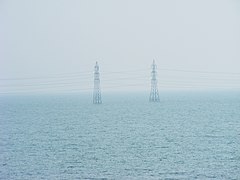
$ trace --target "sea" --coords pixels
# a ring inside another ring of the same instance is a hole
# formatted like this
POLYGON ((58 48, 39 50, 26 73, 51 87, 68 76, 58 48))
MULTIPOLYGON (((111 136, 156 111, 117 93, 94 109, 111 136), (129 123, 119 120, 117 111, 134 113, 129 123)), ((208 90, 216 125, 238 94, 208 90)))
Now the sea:
POLYGON ((92 93, 74 94, 48 94, 0 95, 0 180, 30 180, 47 179, 51 180, 98 179, 212 179, 240 180, 240 92, 191 92, 160 92, 160 103, 149 103, 148 98, 149 94, 144 92, 135 93, 129 92, 120 93, 116 92, 102 94, 103 105, 92 105, 92 93))

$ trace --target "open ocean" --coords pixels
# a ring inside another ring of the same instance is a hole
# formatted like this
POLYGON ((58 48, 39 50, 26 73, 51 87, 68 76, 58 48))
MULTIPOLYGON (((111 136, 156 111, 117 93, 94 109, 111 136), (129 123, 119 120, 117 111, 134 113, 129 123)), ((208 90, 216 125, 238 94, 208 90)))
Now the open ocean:
POLYGON ((103 105, 93 105, 91 94, 76 95, 30 95, 26 96, 6 95, 0 97, 0 179, 7 180, 67 179, 172 179, 235 179, 240 180, 240 92, 204 93, 196 92, 160 93, 160 103, 148 103, 148 93, 122 93, 103 94, 103 105))

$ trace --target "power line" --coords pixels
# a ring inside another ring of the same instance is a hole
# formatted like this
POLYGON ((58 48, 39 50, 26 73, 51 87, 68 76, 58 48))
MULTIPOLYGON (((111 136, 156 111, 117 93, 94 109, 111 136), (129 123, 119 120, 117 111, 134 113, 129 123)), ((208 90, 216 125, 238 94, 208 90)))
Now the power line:
MULTIPOLYGON (((91 76, 93 72, 89 71, 79 71, 81 72, 67 73, 62 73, 54 74, 46 76, 25 77, 6 78, 0 78, 0 81, 7 81, 24 80, 43 79, 49 79, 68 78, 85 76, 91 76)), ((197 74, 195 73, 206 74, 216 74, 233 75, 240 75, 240 73, 236 72, 226 72, 208 71, 191 70, 177 69, 161 68, 157 68, 160 70, 165 71, 177 72, 192 73, 197 74)), ((102 73, 103 76, 109 74, 113 74, 130 73, 141 72, 145 72, 149 70, 149 68, 143 68, 141 69, 136 69, 124 71, 114 71, 116 72, 111 71, 102 73)))
MULTIPOLYGON (((27 86, 26 87, 38 86, 36 87, 43 86, 48 86, 59 85, 80 84, 91 81, 92 77, 88 79, 84 78, 65 79, 52 81, 42 82, 35 82, 16 84, 0 84, 0 87, 4 88, 13 87, 19 87, 19 86, 23 87, 27 86)), ((224 81, 224 83, 222 78, 217 78, 211 79, 213 78, 202 79, 202 77, 194 77, 194 79, 183 79, 177 80, 170 78, 166 78, 162 76, 160 76, 159 81, 160 83, 165 81, 167 82, 186 83, 202 83, 206 84, 211 83, 218 83, 229 84, 233 83, 233 85, 238 84, 240 80, 232 79, 227 79, 227 81, 224 81), (215 81, 218 80, 218 82, 212 82, 215 81)), ((151 78, 144 76, 127 76, 129 77, 124 77, 116 78, 112 77, 108 78, 102 78, 103 80, 103 82, 112 82, 110 81, 116 82, 124 80, 125 81, 130 81, 143 80, 145 81, 151 78)))
MULTIPOLYGON (((5 81, 10 80, 8 81, 22 80, 26 80, 43 79, 56 79, 61 78, 65 79, 66 78, 70 78, 86 76, 91 76, 92 78, 92 72, 90 71, 82 71, 84 72, 67 73, 59 74, 61 73, 57 74, 53 74, 48 76, 43 76, 27 77, 23 77, 7 78, 0 78, 0 81, 5 81)), ((106 74, 112 74, 127 73, 131 73, 143 71, 145 71, 148 69, 136 69, 134 70, 121 71, 111 72, 113 71, 103 73, 103 77, 106 74)))
MULTIPOLYGON (((240 86, 236 86, 222 85, 209 86, 208 84, 200 84, 202 85, 196 84, 185 84, 173 82, 162 82, 158 85, 161 87, 174 88, 201 88, 206 87, 212 89, 221 89, 219 88, 226 89, 224 88, 231 89, 240 89, 240 86)), ((14 89, 15 94, 16 93, 27 92, 36 92, 39 90, 52 90, 71 91, 75 89, 72 89, 76 87, 76 84, 69 85, 67 86, 64 84, 58 84, 60 85, 49 87, 34 87, 37 89, 31 89, 30 91, 25 89, 14 89), (58 89, 60 88, 65 88, 63 89, 58 89)), ((117 87, 128 87, 133 86, 131 87, 138 86, 146 87, 149 82, 145 82, 147 83, 143 83, 133 84, 135 83, 127 84, 118 85, 120 84, 114 85, 113 83, 112 86, 103 86, 103 89, 109 89, 117 87)), ((85 90, 90 90, 92 89, 89 85, 89 88, 80 88, 80 87, 74 90, 80 90, 78 91, 85 90)), ((7 92, 0 92, 1 93, 9 93, 7 92)), ((13 92, 12 90, 11 92, 13 92)))
MULTIPOLYGON (((47 85, 45 86, 52 85, 60 85, 65 84, 63 85, 74 84, 79 84, 84 82, 88 82, 93 79, 92 78, 90 79, 79 79, 82 81, 67 81, 67 82, 62 81, 58 82, 60 81, 54 82, 56 81, 51 81, 40 83, 36 82, 38 83, 24 84, 10 84, 0 85, 0 87, 13 87, 24 86, 22 87, 27 86, 27 87, 30 86, 43 86, 47 85)), ((136 76, 138 77, 132 77, 128 78, 130 77, 120 78, 110 78, 104 79, 104 82, 118 81, 125 80, 133 80, 140 79, 141 80, 145 79, 149 79, 149 78, 141 76, 136 76)))
POLYGON ((234 75, 240 75, 240 73, 232 72, 222 72, 210 71, 206 71, 192 70, 175 69, 162 68, 158 68, 159 70, 170 71, 180 72, 191 73, 195 73, 210 74, 219 74, 234 75))
MULTIPOLYGON (((209 88, 218 86, 223 88, 226 87, 239 88, 239 84, 229 83, 230 82, 220 83, 213 82, 215 83, 209 82, 201 82, 189 81, 181 82, 183 81, 169 80, 160 80, 160 86, 163 85, 167 85, 188 86, 194 86, 207 87, 209 88)), ((41 84, 33 85, 17 86, 9 86, 12 87, 14 87, 16 91, 16 88, 21 90, 26 88, 31 87, 31 89, 46 89, 59 88, 64 87, 62 88, 76 87, 81 86, 81 84, 77 84, 77 82, 64 82, 66 83, 50 84, 41 84)), ((108 84, 110 85, 119 84, 119 82, 115 81, 107 81, 109 82, 108 84)), ((144 79, 141 78, 140 80, 144 80, 144 85, 147 85, 149 82, 146 78, 144 79)), ((2 87, 2 89, 5 88, 10 88, 7 85, 6 87, 2 87)), ((125 84, 119 85, 123 87, 124 87, 125 84)), ((133 78, 134 82, 136 81, 133 78)), ((86 84, 85 85, 86 87, 86 84)))
MULTIPOLYGON (((59 74, 59 76, 30 77, 14 78, 4 78, 0 79, 0 83, 6 83, 0 85, 1 89, 12 88, 16 88, 13 90, 17 93, 22 90, 25 90, 26 87, 31 87, 34 93, 37 90, 47 90, 57 88, 65 88, 64 91, 71 91, 72 87, 81 86, 82 83, 86 82, 90 82, 93 78, 92 74, 88 70, 83 72, 73 73, 64 73, 67 75, 59 74), (21 84, 8 84, 7 80, 17 82, 21 82, 21 84), (25 83, 30 80, 36 80, 32 82, 25 83)), ((196 71, 177 69, 166 69, 160 68, 160 70, 189 73, 193 75, 197 75, 197 77, 190 76, 191 79, 185 79, 175 80, 180 76, 173 76, 173 79, 166 78, 166 75, 157 77, 161 80, 159 80, 160 87, 166 87, 187 88, 200 88, 204 87, 213 88, 223 88, 240 89, 238 86, 240 81, 240 79, 234 79, 239 76, 235 76, 219 77, 201 76, 204 74, 220 75, 218 74, 227 75, 240 75, 240 73, 217 72, 201 71, 196 71), (218 80, 220 82, 210 82, 218 80), (223 82, 223 80, 227 80, 223 82), (198 81, 195 80, 198 79, 198 81)), ((138 69, 132 70, 111 72, 107 72, 103 73, 102 80, 104 82, 108 82, 108 84, 113 85, 119 81, 133 81, 140 80, 145 83, 143 84, 145 87, 150 80, 150 77, 141 75, 142 76, 135 76, 138 75, 136 72, 145 72, 150 69, 147 68, 143 69, 138 69), (112 76, 114 74, 121 74, 120 79, 112 76), (124 75, 128 77, 121 77, 124 75), (109 78, 108 75, 112 75, 109 78)), ((124 87, 134 86, 134 83, 128 85, 124 84, 119 86, 124 87)), ((119 87, 117 86, 113 86, 109 88, 119 87)), ((1 93, 8 93, 6 92, 0 92, 1 93)))

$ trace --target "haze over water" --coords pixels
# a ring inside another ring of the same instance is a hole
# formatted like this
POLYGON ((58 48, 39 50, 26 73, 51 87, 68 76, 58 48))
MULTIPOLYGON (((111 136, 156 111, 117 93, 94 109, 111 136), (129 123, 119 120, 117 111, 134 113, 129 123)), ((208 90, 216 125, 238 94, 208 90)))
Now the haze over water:
POLYGON ((158 67, 159 83, 162 89, 183 89, 188 88, 207 89, 211 88, 218 89, 239 89, 240 45, 240 0, 203 0, 199 1, 185 0, 174 0, 170 1, 160 0, 123 0, 119 1, 103 0, 53 0, 49 1, 45 0, 38 1, 26 0, 0 0, 0 7, 0 52, 0 93, 12 92, 33 91, 55 92, 64 90, 68 92, 74 89, 92 89, 93 69, 96 61, 99 62, 102 87, 109 87, 113 84, 117 85, 119 89, 127 91, 132 90, 143 90, 147 91, 149 87, 150 67, 154 58, 158 67), (137 87, 125 85, 144 84, 137 87), (111 72, 119 72, 123 73, 115 74, 107 74, 111 72), (135 71, 143 68, 146 71, 135 71), (125 78, 125 80, 117 80, 120 78, 125 78), (210 72, 221 72, 216 74, 210 72), (86 72, 90 73, 86 77, 86 72))
POLYGON ((199 1, 187 0, 123 0, 119 1, 105 0, 43 0, 39 1, 27 0, 0 0, 0 179, 20 180, 31 179, 161 179, 231 179, 236 180, 240 179, 240 50, 240 0, 203 0, 199 1), (159 87, 160 103, 148 103, 150 89, 152 89, 152 101, 158 100, 156 87, 159 87), (93 105, 92 92, 95 83, 95 103, 100 103, 100 86, 101 88, 103 105, 93 105), (158 68, 151 66, 154 59, 158 68), (93 72, 97 60, 99 67, 93 72))
POLYGON ((91 94, 79 95, 64 95, 8 96, 0 96, 0 179, 98 179, 102 178, 111 179, 240 179, 240 172, 240 110, 240 94, 236 92, 218 93, 160 93, 161 103, 148 103, 148 93, 122 93, 103 94, 103 105, 93 105, 91 101, 91 94))

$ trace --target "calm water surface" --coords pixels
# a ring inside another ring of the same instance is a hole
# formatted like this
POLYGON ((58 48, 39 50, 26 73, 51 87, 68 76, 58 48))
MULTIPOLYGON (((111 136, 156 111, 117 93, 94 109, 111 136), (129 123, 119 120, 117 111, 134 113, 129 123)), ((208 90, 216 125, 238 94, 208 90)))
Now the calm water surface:
POLYGON ((103 94, 103 105, 91 105, 91 95, 58 95, 52 96, 48 95, 30 96, 0 96, 0 179, 111 179, 240 179, 240 93, 161 93, 161 102, 157 104, 148 102, 147 94, 103 94))

